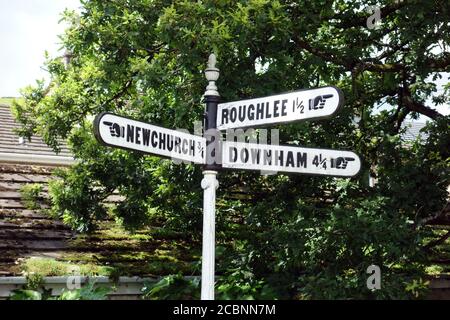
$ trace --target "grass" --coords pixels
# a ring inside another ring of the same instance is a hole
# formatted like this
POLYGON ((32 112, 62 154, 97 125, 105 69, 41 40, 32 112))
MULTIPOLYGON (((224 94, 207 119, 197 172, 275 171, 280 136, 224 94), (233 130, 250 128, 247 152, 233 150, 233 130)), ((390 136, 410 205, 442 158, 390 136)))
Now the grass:
POLYGON ((66 276, 70 275, 95 276, 113 276, 117 274, 125 276, 151 276, 166 275, 180 272, 186 275, 193 274, 198 267, 195 262, 180 261, 177 258, 162 250, 158 252, 158 249, 155 253, 151 254, 143 252, 137 252, 131 257, 126 254, 113 254, 108 257, 99 254, 75 253, 64 256, 58 260, 51 258, 32 257, 23 261, 20 266, 20 272, 30 274, 38 274, 41 276, 66 276), (107 261, 117 259, 117 262, 107 261))
POLYGON ((100 266, 93 264, 89 263, 85 264, 75 264, 67 262, 54 260, 56 259, 48 258, 32 257, 25 260, 21 266, 23 272, 30 273, 38 274, 42 276, 59 276, 75 274, 75 275, 90 276, 109 276, 114 270, 114 268, 106 266, 100 266))

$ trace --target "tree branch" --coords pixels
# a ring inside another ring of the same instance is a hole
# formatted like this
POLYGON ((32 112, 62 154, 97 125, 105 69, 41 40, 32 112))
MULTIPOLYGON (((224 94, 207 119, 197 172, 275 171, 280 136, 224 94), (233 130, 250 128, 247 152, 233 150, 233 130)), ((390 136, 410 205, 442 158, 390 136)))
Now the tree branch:
MULTIPOLYGON (((134 71, 130 76, 126 83, 122 86, 120 90, 116 92, 113 96, 105 101, 101 106, 105 106, 110 103, 118 99, 124 95, 129 89, 133 83, 133 79, 138 73, 138 71, 134 71)), ((163 48, 165 44, 159 44, 153 48, 142 48, 142 50, 145 50, 148 54, 149 55, 145 57, 147 61, 153 58, 157 52, 163 48)))
POLYGON ((384 64, 380 63, 366 62, 362 61, 361 63, 360 61, 361 67, 361 71, 368 70, 368 71, 381 72, 397 72, 401 71, 405 69, 405 67, 403 64, 395 63, 386 63, 384 64))
POLYGON ((295 35, 294 39, 293 39, 297 46, 309 52, 314 55, 322 58, 327 61, 346 67, 348 69, 352 69, 353 65, 353 61, 347 61, 330 52, 325 51, 325 50, 313 47, 306 41, 295 35))
POLYGON ((439 58, 435 59, 429 59, 431 58, 425 59, 424 64, 432 69, 436 69, 441 71, 445 71, 445 70, 450 64, 450 53, 446 52, 444 52, 439 58))
POLYGON ((434 120, 443 116, 439 112, 421 103, 414 100, 413 99, 408 89, 403 87, 402 92, 402 101, 405 106, 411 111, 417 112, 426 116, 434 120))
POLYGON ((117 92, 110 98, 103 103, 102 106, 105 106, 121 97, 126 93, 133 83, 133 78, 136 74, 137 76, 137 72, 133 72, 129 80, 123 85, 121 89, 117 92))
POLYGON ((450 238, 450 229, 448 232, 439 238, 433 241, 431 241, 426 245, 422 249, 429 250, 433 247, 434 247, 443 243, 449 238, 450 238))
POLYGON ((298 37, 294 37, 293 39, 297 46, 309 52, 314 55, 319 57, 325 60, 342 66, 346 68, 346 70, 351 70, 356 67, 360 73, 365 70, 377 72, 398 72, 404 70, 405 68, 404 64, 395 63, 378 63, 365 61, 354 59, 342 58, 335 54, 328 51, 311 46, 307 41, 298 37))
POLYGON ((437 224, 441 223, 446 225, 449 223, 450 225, 450 219, 446 220, 447 216, 450 212, 450 201, 446 203, 446 204, 443 209, 436 214, 430 217, 427 217, 421 220, 418 224, 420 227, 420 225, 431 224, 437 224))

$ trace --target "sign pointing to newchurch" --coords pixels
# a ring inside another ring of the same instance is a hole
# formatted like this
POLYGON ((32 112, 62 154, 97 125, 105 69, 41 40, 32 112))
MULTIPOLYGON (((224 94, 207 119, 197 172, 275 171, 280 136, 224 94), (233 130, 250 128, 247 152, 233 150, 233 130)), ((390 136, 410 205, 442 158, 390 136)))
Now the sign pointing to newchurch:
POLYGON ((201 164, 205 164, 205 157, 206 139, 202 137, 179 131, 164 128, 109 113, 101 113, 94 119, 94 132, 97 139, 104 144, 110 146, 139 151, 179 160, 201 164))
POLYGON ((222 144, 223 161, 222 166, 225 168, 257 170, 272 172, 287 172, 317 175, 331 176, 350 177, 355 175, 360 171, 361 165, 360 157, 351 151, 346 151, 316 148, 295 147, 291 146, 272 145, 225 141, 222 144))
POLYGON ((271 124, 284 123, 309 119, 309 120, 325 118, 333 116, 343 104, 343 95, 340 89, 332 86, 297 91, 265 97, 218 104, 217 119, 217 129, 222 130, 237 128, 254 127, 271 124))

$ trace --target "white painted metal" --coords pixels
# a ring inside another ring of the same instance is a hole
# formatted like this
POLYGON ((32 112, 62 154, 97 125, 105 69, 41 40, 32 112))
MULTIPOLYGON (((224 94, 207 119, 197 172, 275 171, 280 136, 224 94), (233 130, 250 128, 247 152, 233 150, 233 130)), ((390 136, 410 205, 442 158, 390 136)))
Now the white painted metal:
POLYGON ((219 77, 219 69, 215 67, 216 63, 216 58, 214 54, 210 54, 208 61, 208 66, 206 70, 205 71, 205 76, 209 83, 204 94, 206 96, 219 96, 218 88, 217 87, 215 83, 219 77))
POLYGON ((325 175, 346 177, 350 177, 355 175, 359 172, 361 165, 360 158, 354 152, 347 151, 287 146, 248 143, 224 141, 222 144, 222 166, 226 168, 255 170, 287 172, 318 175, 325 175))
POLYGON ((101 113, 95 120, 96 137, 107 145, 144 152, 174 159, 201 164, 205 163, 204 151, 206 147, 206 139, 200 136, 193 135, 182 131, 168 129, 108 113, 101 113), (174 144, 176 140, 181 141, 177 148, 174 144), (148 134, 147 139, 144 139, 144 131, 148 134), (161 134, 164 138, 164 145, 162 143, 161 134), (170 140, 172 147, 168 148, 170 140), (195 146, 194 147, 191 153, 191 146, 195 146))
POLYGON ((54 166, 69 166, 75 163, 75 159, 71 157, 56 156, 50 155, 25 154, 13 153, 0 153, 0 162, 12 163, 19 164, 34 164, 54 166))
POLYGON ((216 179, 217 171, 206 170, 203 172, 204 176, 201 185, 204 191, 203 202, 203 233, 202 256, 202 270, 201 293, 201 300, 214 300, 214 290, 215 268, 215 213, 216 191, 218 187, 218 180, 216 179))
POLYGON ((310 119, 318 119, 332 116, 343 103, 343 96, 340 90, 335 87, 329 86, 319 88, 297 91, 265 97, 224 103, 218 105, 217 121, 217 129, 222 130, 237 128, 254 127, 264 125, 289 122, 310 119))

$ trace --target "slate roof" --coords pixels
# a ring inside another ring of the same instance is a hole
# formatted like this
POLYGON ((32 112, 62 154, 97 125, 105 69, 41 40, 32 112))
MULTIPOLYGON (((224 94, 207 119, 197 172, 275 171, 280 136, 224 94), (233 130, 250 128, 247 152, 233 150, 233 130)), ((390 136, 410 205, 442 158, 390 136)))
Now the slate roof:
POLYGON ((410 142, 416 140, 418 136, 422 140, 424 140, 429 136, 425 133, 419 131, 422 129, 426 126, 426 123, 422 122, 418 122, 406 121, 402 123, 402 129, 406 129, 407 130, 403 133, 401 135, 402 140, 406 142, 410 142))
POLYGON ((70 152, 67 148, 66 144, 62 142, 61 152, 57 154, 48 146, 47 146, 40 136, 33 136, 30 142, 25 138, 21 144, 19 140, 20 138, 13 130, 20 127, 13 117, 9 106, 5 105, 0 105, 0 153, 3 152, 24 154, 47 155, 70 157, 70 152))

